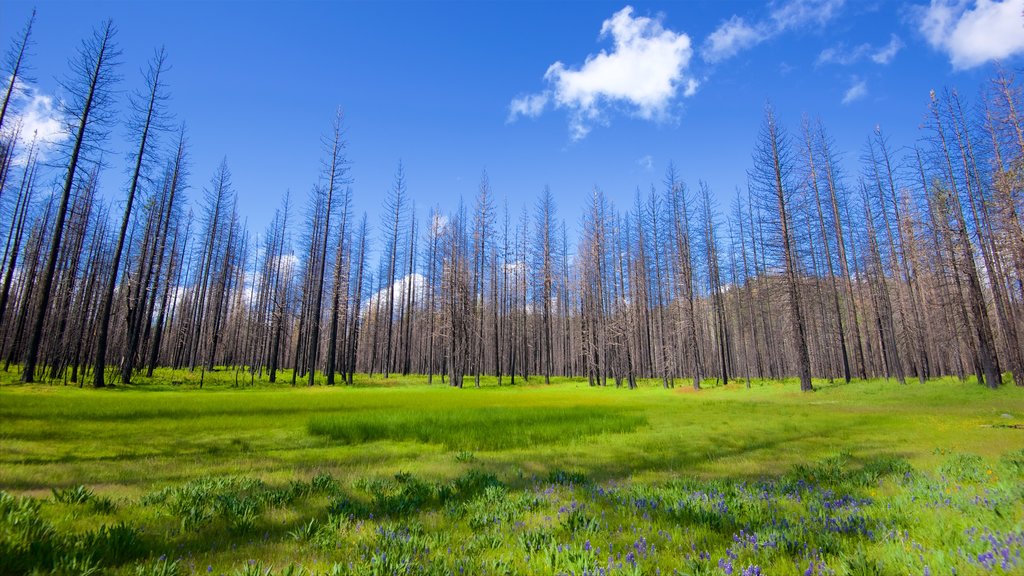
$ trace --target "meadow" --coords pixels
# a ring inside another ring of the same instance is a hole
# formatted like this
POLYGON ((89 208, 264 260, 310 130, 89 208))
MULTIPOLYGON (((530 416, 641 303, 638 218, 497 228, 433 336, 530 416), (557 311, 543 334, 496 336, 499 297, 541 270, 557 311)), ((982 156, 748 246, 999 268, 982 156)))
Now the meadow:
POLYGON ((585 381, 566 379, 501 386, 486 378, 481 388, 454 389, 421 377, 357 378, 354 387, 292 386, 287 372, 276 385, 238 381, 230 370, 199 375, 158 370, 155 378, 100 391, 54 383, 19 385, 13 372, 0 375, 0 574, 619 574, 1011 574, 1024 572, 1024 390, 1008 385, 996 390, 948 379, 899 386, 894 381, 816 382, 817 392, 800 394, 797 382, 734 382, 693 392, 685 381, 669 391, 653 380, 634 390, 588 386, 585 381))

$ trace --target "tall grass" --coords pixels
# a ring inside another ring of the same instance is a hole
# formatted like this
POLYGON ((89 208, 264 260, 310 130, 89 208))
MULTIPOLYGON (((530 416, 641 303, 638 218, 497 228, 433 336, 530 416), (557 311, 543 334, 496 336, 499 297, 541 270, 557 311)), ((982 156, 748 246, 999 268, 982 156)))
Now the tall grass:
POLYGON ((646 420, 640 413, 607 407, 581 406, 577 407, 496 407, 437 409, 418 411, 372 410, 332 416, 319 416, 309 420, 308 429, 311 434, 321 435, 343 444, 358 444, 383 440, 410 441, 441 445, 450 450, 500 450, 554 443, 575 443, 593 435, 630 432, 645 424, 646 420))

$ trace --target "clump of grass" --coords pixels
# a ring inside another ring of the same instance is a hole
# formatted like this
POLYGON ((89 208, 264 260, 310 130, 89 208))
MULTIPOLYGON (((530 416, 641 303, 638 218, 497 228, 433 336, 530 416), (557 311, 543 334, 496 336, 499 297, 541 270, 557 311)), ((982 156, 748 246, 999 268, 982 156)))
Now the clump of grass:
POLYGON ((589 514, 580 505, 572 508, 564 515, 561 525, 565 531, 574 535, 581 534, 589 534, 595 532, 600 529, 600 524, 598 520, 589 514))
POLYGON ((90 554, 100 565, 116 565, 140 555, 144 550, 144 545, 141 533, 137 528, 122 521, 113 525, 104 525, 94 530, 89 530, 79 538, 79 546, 90 554))
POLYGON ((335 491, 338 487, 337 481, 327 472, 320 472, 311 479, 309 486, 311 491, 319 493, 329 493, 335 491))
POLYGON ((435 489, 429 484, 409 473, 397 473, 392 480, 378 479, 364 483, 365 488, 371 497, 371 508, 377 515, 393 517, 409 516, 418 512, 423 508, 434 501, 437 493, 435 489))
POLYGON ((382 440, 423 442, 442 445, 451 450, 499 450, 558 442, 564 443, 599 434, 632 432, 647 421, 643 416, 624 409, 594 406, 568 408, 552 407, 457 408, 451 409, 401 412, 378 410, 361 411, 334 416, 317 417, 310 421, 307 428, 311 434, 324 436, 343 444, 357 444, 382 440))
POLYGON ((552 530, 548 528, 539 528, 530 530, 524 530, 517 535, 517 541, 520 547, 528 554, 534 554, 551 546, 554 541, 554 534, 552 530))
POLYGON ((1000 460, 1000 462, 1005 470, 1012 475, 1019 477, 1024 476, 1024 449, 1020 449, 1003 455, 1000 460))
POLYGON ((318 524, 316 518, 312 518, 308 522, 301 524, 296 528, 288 533, 291 538, 300 542, 311 541, 318 531, 318 524))
POLYGON ((488 486, 481 494, 457 507, 450 509, 453 515, 466 518, 468 526, 475 531, 490 529, 503 529, 516 523, 530 513, 539 508, 541 500, 525 492, 511 492, 501 485, 488 486))
POLYGON ((40 503, 31 497, 15 497, 0 491, 0 536, 0 558, 4 567, 3 573, 8 574, 30 573, 33 569, 51 569, 59 558, 59 553, 64 545, 63 539, 51 523, 43 518, 40 513, 40 503))
POLYGON ((91 500, 91 506, 94 511, 101 514, 111 514, 116 511, 117 505, 111 497, 107 496, 94 496, 91 500))
MULTIPOLYGON (((60 529, 43 516, 41 502, 30 497, 14 497, 0 490, 0 574, 26 574, 36 572, 50 572, 56 574, 90 575, 102 573, 104 567, 115 566, 143 555, 146 549, 138 529, 123 522, 113 525, 103 525, 81 534, 60 529)), ((80 503, 72 498, 70 504, 80 503)))
POLYGON ((233 572, 233 576, 273 576, 273 565, 264 565, 262 561, 255 560, 244 564, 241 568, 237 569, 233 572))
POLYGON ((970 482, 974 483, 981 482, 985 477, 987 468, 983 459, 979 455, 957 453, 948 457, 945 461, 939 468, 939 473, 948 479, 955 482, 970 482))
MULTIPOLYGON (((258 479, 242 477, 207 477, 197 479, 181 486, 167 488, 144 496, 140 501, 145 505, 161 504, 168 514, 178 520, 182 532, 195 532, 219 519, 232 534, 244 534, 253 530, 263 511, 267 506, 289 501, 288 492, 271 489, 258 479)), ((297 483, 300 492, 304 490, 303 485, 297 483)))
POLYGON ((135 572, 136 576, 180 576, 185 573, 178 560, 169 560, 166 556, 163 556, 151 562, 137 565, 135 572))
POLYGON ((477 469, 472 469, 453 480, 449 485, 452 499, 456 497, 465 500, 483 492, 492 487, 503 487, 502 483, 494 474, 477 469))
POLYGON ((93 491, 85 486, 79 485, 74 487, 60 488, 51 488, 52 497, 55 502, 69 504, 81 504, 87 502, 94 497, 93 491))
POLYGON ((577 471, 569 471, 557 469, 551 471, 548 475, 548 482, 554 484, 570 486, 575 485, 583 486, 591 482, 585 473, 577 471))

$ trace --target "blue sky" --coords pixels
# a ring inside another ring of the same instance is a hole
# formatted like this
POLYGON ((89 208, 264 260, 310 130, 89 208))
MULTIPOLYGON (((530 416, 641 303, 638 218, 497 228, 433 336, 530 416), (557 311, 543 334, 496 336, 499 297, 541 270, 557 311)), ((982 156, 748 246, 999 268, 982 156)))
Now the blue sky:
MULTIPOLYGON (((319 175, 322 135, 328 131, 336 107, 343 107, 356 208, 375 217, 401 158, 420 215, 433 205, 453 211, 461 194, 470 203, 485 168, 493 190, 516 214, 550 184, 562 215, 573 228, 595 184, 623 209, 631 205, 635 190, 659 185, 669 160, 693 188, 703 178, 726 207, 737 186, 743 186, 766 100, 771 100, 784 124, 796 134, 803 113, 821 116, 853 171, 863 143, 877 123, 898 147, 915 142, 931 88, 956 87, 972 97, 991 72, 988 62, 995 57, 1018 69, 1024 59, 1024 0, 986 1, 879 2, 831 0, 776 0, 737 2, 437 2, 382 3, 290 2, 39 2, 31 61, 33 82, 20 108, 37 126, 48 127, 47 98, 60 98, 58 83, 81 40, 109 16, 119 29, 124 93, 139 87, 143 64, 161 44, 169 54, 170 111, 187 123, 192 164, 190 197, 197 198, 222 158, 227 158, 242 211, 253 230, 262 231, 287 188, 302 202, 319 175)), ((126 169, 123 122, 112 133, 103 187, 109 198, 122 198, 126 169)), ((0 5, 0 38, 14 38, 34 4, 7 0, 0 5)))

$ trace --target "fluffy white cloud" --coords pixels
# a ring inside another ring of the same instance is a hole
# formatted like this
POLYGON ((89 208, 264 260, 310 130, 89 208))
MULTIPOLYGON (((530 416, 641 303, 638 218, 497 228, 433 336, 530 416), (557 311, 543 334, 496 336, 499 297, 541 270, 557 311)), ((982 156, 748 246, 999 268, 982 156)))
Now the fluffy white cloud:
POLYGON ((413 273, 397 279, 389 287, 385 287, 371 295, 361 308, 365 313, 371 311, 377 306, 378 302, 382 304, 388 301, 389 296, 393 294, 392 301, 396 303, 400 302, 406 297, 407 291, 411 290, 417 299, 425 300, 427 296, 426 290, 427 284, 426 277, 417 273, 413 273))
POLYGON ((948 53, 952 66, 956 69, 967 69, 981 65, 990 61, 1024 53, 1024 0, 978 0, 971 2, 964 0, 931 0, 930 6, 918 9, 919 29, 932 47, 948 53))
POLYGON ((787 1, 774 1, 769 4, 769 14, 766 20, 752 24, 735 15, 722 23, 707 38, 702 45, 701 57, 709 63, 717 63, 787 31, 811 25, 823 26, 834 18, 845 4, 845 0, 789 0, 787 1))
POLYGON ((871 55, 871 59, 876 63, 885 65, 890 63, 904 46, 903 42, 896 34, 892 34, 890 41, 887 45, 877 50, 871 55))
POLYGON ((4 124, 19 132, 19 148, 14 160, 20 164, 27 160, 27 150, 34 141, 40 159, 46 159, 56 146, 70 137, 54 97, 43 93, 33 86, 18 82, 12 96, 11 107, 4 124))
POLYGON ((509 122, 521 116, 538 116, 550 104, 570 111, 570 134, 573 140, 579 140, 588 134, 593 124, 602 122, 605 108, 609 105, 623 104, 642 119, 655 120, 666 117, 670 103, 674 100, 681 88, 684 96, 693 96, 700 82, 687 75, 692 52, 690 38, 685 34, 666 29, 658 19, 633 15, 633 7, 627 6, 602 23, 600 38, 612 38, 612 51, 601 50, 598 54, 588 56, 580 67, 571 67, 557 60, 543 75, 550 88, 537 94, 530 94, 513 99, 509 107, 509 122))
POLYGON ((855 77, 851 86, 845 93, 842 102, 844 105, 852 103, 865 97, 868 92, 866 80, 859 80, 855 77))

